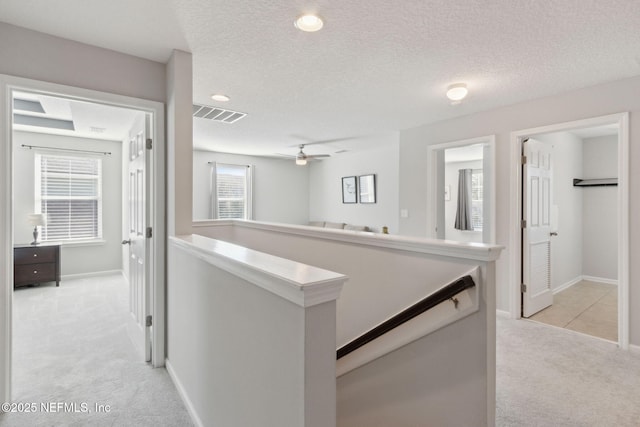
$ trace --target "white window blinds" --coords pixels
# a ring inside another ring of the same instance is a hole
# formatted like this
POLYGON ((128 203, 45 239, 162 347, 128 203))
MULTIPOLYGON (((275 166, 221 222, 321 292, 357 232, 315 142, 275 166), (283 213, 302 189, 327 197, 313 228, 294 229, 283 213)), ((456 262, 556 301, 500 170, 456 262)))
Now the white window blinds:
POLYGON ((474 169, 472 172, 472 189, 471 187, 472 195, 472 210, 471 214, 472 218, 472 226, 475 231, 481 231, 483 227, 483 169, 474 169))
POLYGON ((46 215, 47 223, 42 229, 42 241, 78 240, 102 238, 101 221, 101 185, 102 166, 100 158, 67 156, 36 154, 36 201, 35 211, 46 215))
POLYGON ((251 166, 245 165, 236 165, 217 163, 213 163, 212 183, 212 203, 213 217, 217 219, 252 219, 251 204, 251 166))

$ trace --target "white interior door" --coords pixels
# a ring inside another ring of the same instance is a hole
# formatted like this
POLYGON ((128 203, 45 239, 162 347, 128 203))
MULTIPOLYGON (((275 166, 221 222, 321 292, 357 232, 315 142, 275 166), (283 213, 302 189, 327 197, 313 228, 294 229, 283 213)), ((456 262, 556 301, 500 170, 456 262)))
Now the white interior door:
POLYGON ((552 146, 529 138, 524 144, 524 154, 526 158, 523 169, 523 176, 525 180, 523 187, 523 213, 525 224, 523 231, 523 266, 522 309, 524 317, 528 317, 549 306, 553 303, 553 294, 551 288, 550 253, 552 169, 552 146))
POLYGON ((128 179, 129 217, 129 237, 123 243, 130 245, 129 252, 129 280, 130 292, 129 301, 130 315, 128 327, 129 334, 141 358, 146 361, 151 361, 151 325, 147 323, 147 319, 150 314, 150 284, 151 278, 149 266, 150 239, 147 235, 147 228, 150 223, 150 208, 147 202, 150 192, 149 163, 151 150, 146 148, 148 135, 149 124, 145 114, 140 114, 134 123, 129 133, 129 156, 128 179))

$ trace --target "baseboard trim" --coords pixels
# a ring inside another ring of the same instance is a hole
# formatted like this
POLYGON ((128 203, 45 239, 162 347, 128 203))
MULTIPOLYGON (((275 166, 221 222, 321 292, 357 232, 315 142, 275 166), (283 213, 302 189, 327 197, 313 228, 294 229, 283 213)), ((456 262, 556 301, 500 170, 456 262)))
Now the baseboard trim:
POLYGON ((605 284, 615 285, 617 286, 618 284, 618 280, 614 279, 610 279, 592 276, 584 275, 582 277, 583 280, 595 282, 605 284))
POLYGON ((168 373, 176 388, 178 393, 182 400, 195 426, 200 427, 205 427, 202 421, 199 417, 181 382, 178 377, 169 360, 170 359, 165 359, 165 367, 168 373))
POLYGON ((505 318, 509 318, 511 317, 510 312, 503 310, 496 309, 496 315, 499 317, 505 318))
POLYGON ((559 286, 552 291, 554 295, 569 288, 574 285, 584 280, 587 281, 599 283, 601 284, 618 285, 618 280, 585 275, 581 275, 559 286))
POLYGON ((640 346, 631 344, 629 344, 629 351, 635 354, 640 354, 640 346))
POLYGON ((62 275, 60 280, 67 280, 87 278, 97 277, 104 276, 112 275, 116 274, 121 275, 123 274, 122 270, 107 270, 109 271, 104 271, 85 273, 74 274, 62 275))
POLYGON ((554 295, 558 293, 567 289, 583 280, 583 276, 579 276, 559 286, 552 291, 554 295))

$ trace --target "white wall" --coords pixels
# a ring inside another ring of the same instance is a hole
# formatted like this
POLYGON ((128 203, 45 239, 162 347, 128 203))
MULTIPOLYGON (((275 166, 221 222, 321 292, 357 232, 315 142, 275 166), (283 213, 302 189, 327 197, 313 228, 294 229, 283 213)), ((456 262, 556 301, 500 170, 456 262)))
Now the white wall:
MULTIPOLYGON (((19 243, 30 243, 33 239, 32 234, 33 228, 26 222, 27 214, 35 212, 35 194, 34 174, 36 150, 22 148, 21 144, 63 148, 112 152, 111 156, 101 156, 103 172, 102 188, 103 206, 103 238, 106 243, 87 246, 61 246, 61 275, 69 275, 98 272, 102 271, 121 270, 122 262, 121 252, 122 218, 122 143, 118 142, 36 133, 16 131, 14 135, 14 242, 19 243)), ((64 152, 49 152, 63 156, 64 152)))
POLYGON ((297 166, 293 160, 282 160, 263 157, 238 155, 194 150, 193 155, 193 210, 194 220, 210 219, 210 180, 211 166, 207 162, 214 161, 224 163, 255 166, 253 172, 253 219, 259 221, 298 224, 307 224, 309 217, 309 178, 308 167, 297 166))
POLYGON ((482 231, 464 231, 455 229, 455 221, 457 208, 458 188, 458 171, 461 169, 483 169, 483 160, 475 160, 477 161, 459 162, 453 162, 445 163, 445 186, 449 186, 450 190, 450 200, 444 202, 445 208, 445 239, 467 242, 476 242, 481 243, 483 239, 483 235, 482 231))
MULTIPOLYGON (((617 250, 618 241, 617 218, 617 203, 618 187, 609 186, 605 187, 583 187, 583 230, 584 248, 583 255, 583 275, 612 280, 617 280, 618 255, 617 250)), ((618 177, 617 154, 617 136, 600 137, 584 139, 583 146, 583 162, 584 178, 614 178, 618 177)))
POLYGON ((3 59, 0 64, 0 73, 38 80, 163 102, 166 94, 164 65, 157 62, 53 36, 0 22, 0 55, 3 59))
POLYGON ((398 207, 399 167, 398 156, 399 152, 398 143, 394 135, 394 140, 390 140, 388 146, 352 153, 346 153, 318 162, 310 163, 310 183, 309 187, 310 199, 310 220, 338 222, 367 226, 380 233, 383 226, 387 226, 391 234, 398 234, 398 207), (376 174, 376 204, 342 204, 342 177, 366 175, 367 174, 376 174))
POLYGON ((485 370, 487 361, 479 354, 479 349, 485 349, 487 344, 481 330, 485 320, 481 317, 469 316, 386 355, 337 379, 337 397, 338 427, 361 427, 420 426, 455 427, 468 426, 494 426, 486 421, 488 411, 482 407, 485 397, 483 392, 488 388, 487 379, 477 373, 485 370))
POLYGON ((167 199, 166 228, 169 236, 188 234, 193 218, 193 188, 193 118, 192 114, 193 96, 193 84, 192 57, 190 53, 175 50, 166 66, 167 79, 167 118, 166 122, 167 146, 167 188, 166 195, 167 199))
MULTIPOLYGON (((497 262, 498 309, 509 310, 509 289, 520 285, 509 281, 511 251, 517 248, 509 248, 511 237, 520 230, 510 228, 510 205, 516 203, 511 194, 511 133, 520 130, 629 111, 630 147, 630 159, 640 158, 640 96, 640 76, 508 106, 493 110, 464 116, 402 131, 400 137, 400 209, 408 209, 409 218, 400 218, 400 232, 405 235, 426 236, 428 166, 426 161, 428 145, 467 139, 492 134, 496 134, 496 206, 496 242, 508 248, 497 262)), ((630 262, 630 343, 640 345, 640 263, 630 262)), ((630 218, 640 217, 640 167, 632 162, 629 175, 630 218)), ((640 258, 640 225, 632 220, 630 224, 630 260, 640 258)))
POLYGON ((551 237, 551 284, 553 290, 581 278, 583 271, 583 188, 573 186, 573 179, 583 177, 583 146, 581 138, 569 132, 559 132, 545 135, 537 135, 532 138, 552 146, 552 169, 553 177, 552 212, 557 209, 557 221, 552 213, 552 232, 556 230, 559 235, 551 237))

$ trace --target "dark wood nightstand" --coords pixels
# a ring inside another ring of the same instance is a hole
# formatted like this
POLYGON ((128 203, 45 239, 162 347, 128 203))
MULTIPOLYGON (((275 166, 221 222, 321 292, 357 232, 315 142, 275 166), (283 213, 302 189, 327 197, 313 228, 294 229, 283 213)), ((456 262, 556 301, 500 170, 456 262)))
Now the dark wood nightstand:
POLYGON ((14 245, 14 288, 27 285, 55 281, 58 287, 60 283, 60 244, 53 244, 42 243, 37 245, 25 244, 14 245))

